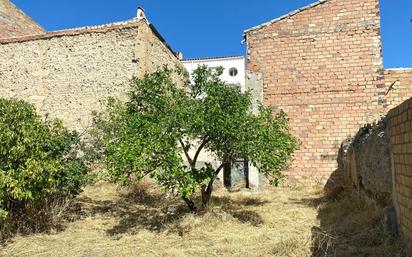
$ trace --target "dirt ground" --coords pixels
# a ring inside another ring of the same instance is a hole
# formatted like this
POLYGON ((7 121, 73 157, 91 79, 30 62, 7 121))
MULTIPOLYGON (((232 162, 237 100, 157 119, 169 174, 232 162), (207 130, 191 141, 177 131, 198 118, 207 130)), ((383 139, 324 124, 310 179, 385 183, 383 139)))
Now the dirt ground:
POLYGON ((343 196, 339 199, 325 199, 321 185, 298 185, 286 188, 279 188, 260 193, 242 192, 230 193, 223 189, 217 191, 214 196, 209 211, 195 214, 189 212, 179 199, 163 193, 151 184, 143 183, 127 190, 117 188, 104 182, 95 186, 87 188, 83 194, 74 201, 64 215, 64 221, 59 228, 45 233, 14 237, 0 251, 0 256, 60 256, 91 256, 95 257, 106 256, 280 256, 290 257, 353 256, 407 256, 408 246, 400 241, 394 241, 384 234, 381 215, 375 207, 355 199, 351 196, 343 196))

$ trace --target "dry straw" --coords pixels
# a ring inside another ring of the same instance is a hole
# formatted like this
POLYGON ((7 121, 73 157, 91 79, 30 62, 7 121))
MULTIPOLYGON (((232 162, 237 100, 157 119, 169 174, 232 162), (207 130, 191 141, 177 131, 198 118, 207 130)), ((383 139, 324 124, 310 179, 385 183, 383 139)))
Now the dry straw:
POLYGON ((322 189, 319 185, 308 186, 301 184, 259 193, 241 192, 229 193, 222 189, 217 192, 208 211, 195 214, 189 212, 179 199, 161 192, 158 188, 147 181, 126 190, 119 189, 104 183, 89 188, 76 200, 65 214, 65 220, 62 230, 41 234, 35 234, 28 236, 17 236, 0 251, 1 256, 128 256, 280 256, 284 257, 359 256, 407 256, 407 245, 401 241, 393 241, 383 232, 381 212, 371 204, 367 204, 350 195, 345 195, 338 199, 330 200, 323 196, 322 189))

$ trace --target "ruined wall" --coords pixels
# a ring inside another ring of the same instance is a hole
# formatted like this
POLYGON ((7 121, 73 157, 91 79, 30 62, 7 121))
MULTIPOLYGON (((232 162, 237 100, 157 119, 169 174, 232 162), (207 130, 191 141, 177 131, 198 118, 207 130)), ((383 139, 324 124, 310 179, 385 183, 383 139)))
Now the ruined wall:
POLYGON ((390 111, 388 115, 388 131, 390 139, 392 158, 392 165, 394 177, 394 199, 397 203, 399 215, 400 226, 401 230, 408 238, 412 240, 412 98, 409 99, 390 111))
POLYGON ((392 203, 392 188, 393 184, 391 162, 389 138, 387 131, 387 118, 383 117, 379 122, 371 124, 367 124, 358 131, 355 137, 344 141, 340 149, 338 159, 338 168, 330 178, 325 188, 331 195, 341 187, 351 190, 354 189, 361 194, 375 201, 378 205, 383 207, 388 206, 392 203))
POLYGON ((61 118, 69 128, 83 131, 91 125, 92 119, 91 112, 102 110, 102 101, 109 96, 124 97, 127 90, 129 80, 134 76, 142 76, 144 73, 154 71, 157 67, 165 65, 181 65, 166 46, 162 43, 145 22, 133 21, 128 23, 111 25, 100 27, 55 32, 40 36, 33 36, 16 39, 0 40, 0 97, 15 97, 27 100, 35 105, 39 112, 48 116, 61 118))
POLYGON ((305 174, 328 175, 337 168, 337 154, 342 141, 349 136, 353 136, 361 126, 376 118, 386 110, 385 97, 385 85, 381 52, 379 0, 322 0, 305 9, 296 12, 245 32, 248 44, 248 52, 249 58, 248 71, 256 76, 261 75, 263 79, 264 104, 275 109, 283 109, 289 114, 292 131, 303 143, 300 150, 296 153, 296 159, 290 171, 291 174, 305 174))
POLYGON ((400 104, 412 96, 412 68, 406 68, 408 69, 401 68, 403 69, 393 69, 385 70, 385 82, 387 90, 385 94, 386 94, 387 101, 389 108, 393 108, 400 104))

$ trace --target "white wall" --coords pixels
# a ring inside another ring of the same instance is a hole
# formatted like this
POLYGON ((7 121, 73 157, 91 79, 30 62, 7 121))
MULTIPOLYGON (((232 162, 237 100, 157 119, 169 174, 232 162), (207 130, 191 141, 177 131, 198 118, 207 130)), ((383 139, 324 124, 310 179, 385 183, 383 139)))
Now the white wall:
POLYGON ((245 58, 242 56, 238 56, 236 57, 210 58, 211 59, 197 59, 187 60, 181 61, 190 74, 195 70, 198 66, 205 65, 211 68, 215 68, 221 66, 224 68, 223 74, 221 75, 221 79, 231 84, 239 84, 243 92, 245 89, 245 58), (238 73, 235 77, 230 76, 229 71, 232 68, 236 68, 238 73))
MULTIPOLYGON (((186 60, 182 61, 183 64, 190 74, 197 68, 202 65, 205 65, 211 68, 215 68, 220 66, 224 68, 223 73, 220 78, 225 81, 231 84, 235 84, 239 85, 242 91, 246 91, 246 67, 245 58, 242 56, 235 57, 211 58, 186 60), (230 76, 229 71, 232 68, 236 68, 239 73, 235 76, 230 76)), ((217 160, 215 155, 207 151, 202 151, 198 159, 198 160, 202 166, 205 161, 211 163, 216 169, 220 162, 217 160)), ((259 186, 259 174, 256 168, 250 165, 249 170, 249 188, 253 189, 257 189, 259 186)), ((223 183, 223 171, 219 173, 219 177, 223 183)), ((193 157, 195 149, 191 149, 190 154, 193 157)))

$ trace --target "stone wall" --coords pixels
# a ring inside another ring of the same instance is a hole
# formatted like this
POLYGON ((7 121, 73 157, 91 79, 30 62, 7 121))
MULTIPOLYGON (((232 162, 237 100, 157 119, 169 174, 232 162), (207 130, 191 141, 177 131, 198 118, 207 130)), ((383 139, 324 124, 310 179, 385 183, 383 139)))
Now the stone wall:
POLYGON ((360 196, 367 196, 384 209, 386 229, 393 235, 400 232, 412 241, 412 97, 390 110, 388 114, 377 123, 366 125, 359 130, 355 137, 344 141, 340 149, 338 157, 338 169, 333 172, 325 188, 329 196, 334 196, 346 189, 359 191, 360 196))
POLYGON ((15 97, 27 100, 35 105, 40 113, 47 116, 61 118, 69 128, 83 131, 91 125, 92 119, 91 112, 102 109, 102 101, 109 96, 124 97, 128 87, 128 82, 135 76, 140 77, 147 72, 152 72, 158 67, 165 65, 173 66, 180 65, 179 61, 162 41, 158 37, 145 21, 132 20, 128 22, 97 27, 54 32, 38 36, 30 36, 21 38, 0 40, 0 97, 15 97))
POLYGON ((388 122, 392 157, 392 163, 394 178, 394 199, 397 204, 401 231, 410 239, 412 240, 412 97, 389 112, 388 116, 389 124, 388 122))
POLYGON ((381 48, 379 0, 323 0, 302 9, 245 32, 248 45, 248 72, 263 77, 263 100, 265 105, 277 109, 282 109, 289 114, 292 131, 303 143, 296 155, 294 165, 289 172, 291 174, 327 176, 337 168, 337 156, 342 140, 355 134, 362 125, 374 120, 386 111, 387 105, 385 101, 385 84, 381 48))
POLYGON ((359 130, 355 137, 347 140, 342 145, 338 157, 338 168, 328 182, 326 189, 331 194, 341 187, 351 190, 355 189, 359 193, 375 201, 380 206, 384 207, 389 206, 392 202, 392 190, 393 185, 389 139, 387 131, 387 118, 385 117, 378 122, 373 124, 367 124, 359 130))

